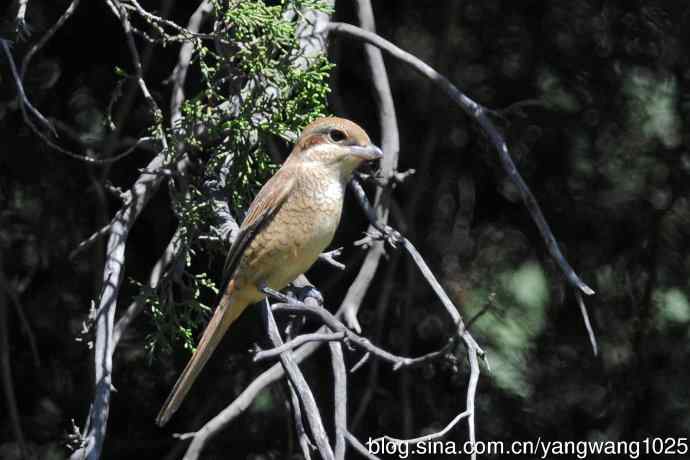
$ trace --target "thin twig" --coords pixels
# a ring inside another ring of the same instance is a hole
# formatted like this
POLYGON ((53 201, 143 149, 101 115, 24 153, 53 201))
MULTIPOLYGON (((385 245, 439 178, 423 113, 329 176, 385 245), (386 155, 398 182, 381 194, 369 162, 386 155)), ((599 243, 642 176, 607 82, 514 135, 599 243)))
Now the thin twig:
POLYGON ((266 350, 262 350, 256 353, 253 359, 256 362, 278 356, 283 352, 297 348, 306 343, 310 342, 319 341, 324 342, 339 341, 343 340, 346 336, 344 332, 328 333, 316 333, 301 334, 277 347, 266 350))
POLYGON ((273 310, 277 312, 284 311, 295 313, 306 313, 319 317, 324 324, 334 331, 341 332, 345 334, 349 343, 357 346, 369 352, 373 355, 393 365, 393 370, 398 370, 404 367, 408 367, 418 365, 430 359, 439 355, 436 351, 414 358, 399 356, 392 353, 375 345, 368 339, 357 334, 349 329, 331 313, 324 308, 315 308, 303 302, 288 298, 284 295, 275 291, 269 290, 264 290, 267 294, 281 302, 273 305, 273 310))
POLYGON ((20 75, 23 82, 29 65, 34 55, 43 47, 74 13, 81 0, 72 0, 72 1, 63 14, 58 19, 35 44, 31 47, 22 60, 21 71, 20 75))
POLYGON ((25 119, 28 120, 28 115, 26 112, 26 107, 55 137, 57 134, 53 125, 33 106, 25 92, 22 81, 15 64, 14 59, 10 50, 8 42, 4 39, 0 39, 0 44, 2 47, 9 64, 11 72, 15 82, 19 104, 25 119))
POLYGON ((575 292, 577 300, 585 325, 592 348, 593 353, 596 357, 598 354, 598 348, 596 336, 592 327, 588 313, 587 308, 582 295, 579 291, 575 292))
POLYGON ((341 270, 345 270, 346 266, 342 263, 335 259, 342 254, 343 247, 339 248, 325 252, 319 255, 319 260, 327 263, 341 270))
MULTIPOLYGON (((110 233, 112 226, 112 221, 111 221, 92 234, 87 238, 79 243, 76 248, 72 250, 68 256, 68 260, 73 260, 76 256, 91 246, 102 237, 106 236, 110 233)), ((124 204, 127 205, 126 201, 124 204)))
MULTIPOLYGON (((148 137, 143 137, 123 152, 113 157, 103 158, 100 159, 85 155, 78 154, 59 145, 38 130, 31 120, 27 117, 24 108, 24 104, 21 104, 22 110, 27 125, 48 145, 54 149, 70 157, 90 164, 105 165, 113 163, 122 159, 134 152, 136 148, 154 139, 148 137)), ((73 0, 65 11, 60 17, 32 47, 27 53, 22 61, 21 70, 18 79, 18 85, 24 80, 30 63, 33 57, 54 35, 74 13, 79 4, 80 0, 73 0)), ((31 105, 21 89, 22 99, 33 113, 49 128, 53 135, 57 137, 57 133, 52 125, 31 105)))
MULTIPOLYGON (((198 33, 198 28, 194 30, 180 26, 174 22, 153 14, 146 10, 135 0, 125 0, 132 5, 125 3, 123 7, 132 11, 135 11, 147 20, 154 27, 161 24, 170 28, 180 34, 179 38, 165 34, 162 29, 158 29, 159 33, 163 34, 164 40, 173 41, 177 41, 182 40, 189 41, 197 39, 202 39, 223 40, 216 35, 202 34, 198 33)), ((203 2, 207 5, 200 5, 205 12, 211 12, 211 2, 203 2)))
POLYGON ((358 361, 351 367, 350 372, 350 373, 354 373, 362 367, 368 361, 371 356, 371 352, 369 351, 365 351, 365 352, 362 356, 359 361, 358 361))

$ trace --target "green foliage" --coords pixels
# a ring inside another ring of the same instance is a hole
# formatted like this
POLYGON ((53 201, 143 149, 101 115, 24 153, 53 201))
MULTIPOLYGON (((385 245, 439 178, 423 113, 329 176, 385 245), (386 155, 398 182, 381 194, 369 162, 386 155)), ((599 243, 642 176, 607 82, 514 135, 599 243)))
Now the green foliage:
POLYGON ((172 133, 178 144, 185 145, 199 165, 196 175, 188 176, 189 184, 184 192, 174 192, 174 206, 188 255, 180 276, 176 276, 175 283, 184 289, 174 289, 170 283, 165 283, 155 292, 148 293, 146 299, 156 329, 148 341, 147 350, 169 349, 173 342, 181 341, 187 349, 193 350, 193 331, 201 326, 203 316, 217 299, 219 280, 205 271, 196 271, 192 256, 216 252, 219 257, 228 249, 223 245, 201 245, 199 235, 212 234, 215 215, 208 183, 225 184, 223 193, 238 220, 259 188, 277 168, 270 158, 267 141, 272 135, 288 139, 316 117, 326 114, 326 97, 329 91, 328 80, 332 66, 324 55, 304 56, 298 37, 299 9, 305 7, 321 10, 327 8, 320 1, 286 0, 272 7, 261 1, 214 1, 215 31, 219 46, 200 40, 196 40, 193 62, 199 69, 201 77, 201 90, 183 104, 181 120, 172 133))

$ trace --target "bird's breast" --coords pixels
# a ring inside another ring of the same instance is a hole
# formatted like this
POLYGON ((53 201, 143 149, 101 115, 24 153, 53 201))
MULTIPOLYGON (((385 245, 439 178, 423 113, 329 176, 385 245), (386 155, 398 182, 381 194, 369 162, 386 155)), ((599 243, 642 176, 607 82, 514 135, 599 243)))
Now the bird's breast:
POLYGON ((281 289, 295 278, 309 269, 332 240, 340 220, 344 195, 344 184, 337 180, 305 174, 299 178, 285 202, 269 224, 260 232, 247 250, 243 259, 244 270, 253 285, 257 282, 265 282, 274 289, 281 289))
POLYGON ((301 249, 311 256, 316 258, 325 247, 331 242, 340 220, 344 194, 344 185, 338 180, 329 178, 306 175, 298 186, 299 189, 295 195, 297 199, 292 205, 296 213, 302 216, 297 226, 302 233, 303 238, 296 238, 302 241, 301 249))

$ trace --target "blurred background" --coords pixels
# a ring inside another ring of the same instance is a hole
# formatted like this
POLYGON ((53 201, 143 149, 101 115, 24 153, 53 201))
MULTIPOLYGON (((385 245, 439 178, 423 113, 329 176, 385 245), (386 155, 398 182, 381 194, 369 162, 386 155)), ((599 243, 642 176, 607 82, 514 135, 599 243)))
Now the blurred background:
MULTIPOLYGON (((593 354, 574 294, 550 256, 514 185, 502 170, 496 152, 474 122, 427 81, 399 61, 385 57, 400 128, 400 171, 417 171, 394 189, 391 222, 417 246, 467 319, 481 313, 470 325, 473 335, 486 351, 492 371, 483 367, 477 395, 477 439, 640 440, 648 436, 686 436, 690 431, 690 349, 688 338, 690 315, 690 92, 690 5, 680 1, 528 0, 373 1, 377 32, 437 69, 471 97, 494 110, 492 118, 506 136, 512 156, 540 204, 568 260, 597 294, 586 299, 599 344, 599 356, 593 354)), ((92 396, 92 355, 83 325, 101 288, 105 238, 73 258, 68 257, 81 241, 109 221, 121 202, 106 190, 107 183, 127 189, 154 154, 143 149, 110 166, 88 165, 51 150, 22 120, 8 61, 0 58, 0 244, 11 374, 23 432, 37 459, 66 459, 73 423, 82 424, 92 396)), ((160 430, 152 423, 160 405, 189 356, 180 340, 152 348, 150 338, 159 329, 152 310, 137 318, 115 353, 114 392, 103 458, 181 458, 184 445, 170 433, 194 431, 226 405, 269 363, 253 364, 250 349, 266 343, 258 312, 249 310, 226 338, 170 426, 160 430)), ((131 60, 118 22, 103 2, 86 2, 33 60, 24 83, 31 100, 46 116, 68 123, 81 143, 97 145, 106 137, 107 108, 118 82, 116 67, 130 68, 131 60)), ((422 367, 393 372, 388 365, 371 362, 349 377, 351 430, 361 439, 383 435, 410 437, 438 430, 463 410, 469 369, 462 346, 456 353, 422 367)), ((359 313, 364 335, 396 354, 417 356, 444 346, 453 328, 444 310, 407 255, 389 248, 359 313)), ((207 447, 202 458, 300 458, 283 385, 274 385, 207 447)), ((361 43, 331 35, 328 111, 357 121, 380 143, 380 135, 371 79, 361 43)), ((125 309, 178 226, 169 191, 163 186, 141 215, 129 239, 120 309, 125 309)), ((345 272, 319 263, 307 274, 335 311, 358 271, 365 252, 351 244, 365 231, 368 222, 350 195, 334 247, 344 246, 345 272)), ((178 44, 155 48, 155 59, 146 66, 146 79, 156 99, 169 100, 171 86, 165 82, 177 60, 178 44)), ((66 8, 69 2, 29 1, 28 19, 36 35, 13 46, 12 52, 21 57, 66 8)), ((327 352, 321 351, 302 365, 331 426, 331 371, 327 352)), ((144 98, 136 95, 123 119, 123 136, 139 137, 152 124, 144 98)), ((18 458, 5 398, 0 399, 0 458, 18 458)), ((221 259, 196 250, 189 272, 206 273, 219 284, 221 259)), ((167 17, 184 25, 197 3, 173 1, 167 17)), ((333 20, 358 24, 352 3, 338 0, 333 20)), ((199 68, 190 70, 188 95, 200 90, 199 68)), ((468 431, 462 422, 445 439, 465 441, 468 431)), ((274 151, 284 158, 290 145, 276 137, 274 151)), ((349 352, 345 358, 351 367, 361 355, 349 352)), ((158 1, 141 2, 158 12, 158 1)))

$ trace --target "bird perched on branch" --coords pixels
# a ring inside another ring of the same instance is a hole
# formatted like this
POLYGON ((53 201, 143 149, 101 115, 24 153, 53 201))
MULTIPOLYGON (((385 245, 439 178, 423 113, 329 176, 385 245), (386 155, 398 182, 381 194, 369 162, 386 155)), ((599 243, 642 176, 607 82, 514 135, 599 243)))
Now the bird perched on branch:
POLYGON ((203 367, 229 327, 248 306, 265 298, 262 287, 279 290, 309 269, 332 239, 340 220, 346 186, 356 168, 364 162, 382 158, 382 151, 371 142, 365 131, 355 123, 345 119, 330 117, 317 119, 305 128, 285 163, 263 187, 253 201, 226 259, 225 270, 229 282, 196 350, 179 378, 157 417, 157 424, 163 426, 177 410, 203 367))

